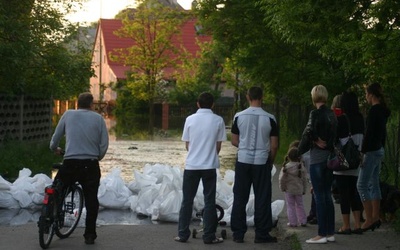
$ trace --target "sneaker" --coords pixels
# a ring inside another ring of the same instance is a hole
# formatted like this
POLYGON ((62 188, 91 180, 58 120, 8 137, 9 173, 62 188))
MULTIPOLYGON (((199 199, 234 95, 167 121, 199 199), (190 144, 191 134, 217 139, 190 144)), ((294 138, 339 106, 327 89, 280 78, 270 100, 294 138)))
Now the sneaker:
POLYGON ((233 238, 233 241, 236 243, 244 243, 244 240, 240 238, 233 238))
POLYGON ((213 244, 222 243, 224 241, 223 238, 216 237, 216 238, 210 241, 204 241, 204 244, 213 244))
POLYGON ((89 237, 85 237, 85 244, 91 245, 94 244, 95 238, 91 236, 87 236, 89 237))
POLYGON ((174 241, 181 242, 183 243, 187 241, 187 239, 182 238, 178 236, 176 236, 175 238, 174 236, 174 241))
POLYGON ((308 223, 313 225, 318 223, 316 218, 313 219, 309 221, 308 222, 308 223))

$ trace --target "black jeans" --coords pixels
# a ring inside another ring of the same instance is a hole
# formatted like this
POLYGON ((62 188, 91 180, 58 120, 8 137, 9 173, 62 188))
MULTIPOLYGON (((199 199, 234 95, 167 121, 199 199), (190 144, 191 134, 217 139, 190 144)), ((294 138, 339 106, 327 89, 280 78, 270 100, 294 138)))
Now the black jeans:
POLYGON ((357 188, 357 184, 358 176, 342 175, 335 175, 336 182, 337 186, 340 196, 340 201, 341 213, 344 214, 350 214, 350 210, 355 211, 361 211, 362 207, 362 203, 357 188))
POLYGON ((249 198, 251 187, 253 184, 254 196, 254 206, 255 210, 254 214, 255 238, 261 240, 267 238, 272 228, 272 221, 271 198, 272 193, 271 188, 271 164, 259 165, 247 164, 239 162, 236 162, 235 173, 235 180, 233 190, 234 198, 231 215, 231 227, 234 239, 243 239, 245 234, 247 231, 247 219, 246 208, 249 198))
POLYGON ((74 182, 78 181, 82 187, 85 199, 84 203, 86 208, 87 213, 86 218, 86 226, 84 236, 90 236, 97 237, 96 232, 96 222, 98 215, 99 205, 98 196, 98 190, 100 183, 101 172, 100 171, 99 162, 95 160, 65 159, 63 163, 63 167, 59 170, 55 178, 56 179, 61 181, 63 185, 69 185, 74 182))
POLYGON ((190 232, 189 228, 193 212, 193 202, 196 195, 200 180, 202 180, 203 188, 204 202, 205 204, 203 216, 204 228, 203 240, 208 242, 214 240, 217 226, 217 218, 215 198, 216 198, 216 169, 211 169, 207 170, 184 170, 183 179, 183 185, 182 189, 183 193, 183 198, 179 214, 178 231, 179 237, 186 240, 190 237, 190 232))

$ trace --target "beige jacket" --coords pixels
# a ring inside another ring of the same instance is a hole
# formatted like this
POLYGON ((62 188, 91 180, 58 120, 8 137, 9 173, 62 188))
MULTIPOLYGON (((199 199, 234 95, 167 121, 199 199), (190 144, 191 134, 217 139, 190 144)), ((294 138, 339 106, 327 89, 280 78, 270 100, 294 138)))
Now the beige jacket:
POLYGON ((290 194, 297 195, 303 195, 306 193, 307 185, 307 172, 303 164, 299 162, 287 162, 281 169, 279 177, 279 187, 281 191, 286 192, 290 194))

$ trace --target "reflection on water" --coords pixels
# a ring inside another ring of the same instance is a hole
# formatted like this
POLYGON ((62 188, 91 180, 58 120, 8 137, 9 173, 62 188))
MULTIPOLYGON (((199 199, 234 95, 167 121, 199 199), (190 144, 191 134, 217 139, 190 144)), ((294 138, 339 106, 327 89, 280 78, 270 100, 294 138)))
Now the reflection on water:
POLYGON ((112 129, 116 126, 116 121, 115 119, 111 117, 109 117, 105 118, 105 120, 106 126, 109 132, 109 140, 115 141, 116 139, 115 133, 112 133, 112 129))
MULTIPOLYGON (((99 225, 139 225, 156 224, 161 223, 157 221, 152 221, 150 217, 139 216, 135 213, 130 210, 120 210, 104 209, 99 211, 97 223, 99 225)), ((22 209, 0 209, 0 226, 12 226, 23 225, 32 222, 37 222, 39 218, 41 213, 40 209, 36 210, 22 209)), ((79 226, 84 226, 84 214, 80 221, 79 226)))

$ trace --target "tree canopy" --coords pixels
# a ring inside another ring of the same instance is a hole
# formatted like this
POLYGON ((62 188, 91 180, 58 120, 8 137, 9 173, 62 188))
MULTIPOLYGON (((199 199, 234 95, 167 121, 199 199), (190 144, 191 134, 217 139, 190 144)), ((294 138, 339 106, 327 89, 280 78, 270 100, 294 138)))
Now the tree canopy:
POLYGON ((65 14, 72 10, 73 2, 78 3, 83 0, 65 0, 57 1, 47 0, 21 0, 17 1, 0 1, 0 58, 0 93, 8 95, 17 95, 26 94, 34 97, 47 98, 51 97, 65 99, 75 96, 80 92, 89 90, 89 79, 92 74, 90 53, 88 49, 80 43, 79 38, 78 26, 69 22, 65 19, 65 14))
POLYGON ((200 0, 194 4, 197 13, 205 30, 213 35, 214 40, 219 42, 224 46, 225 55, 230 61, 234 60, 249 78, 251 83, 265 86, 269 93, 277 97, 287 97, 294 103, 305 99, 299 97, 309 97, 309 91, 313 85, 324 84, 333 96, 349 88, 360 86, 371 81, 381 82, 384 87, 391 90, 397 90, 395 95, 390 98, 394 101, 398 99, 400 49, 398 45, 399 39, 399 17, 400 3, 396 1, 369 1, 361 0, 351 1, 341 0, 333 2, 326 0, 318 1, 308 0, 304 1, 288 0, 251 0, 247 1, 233 0, 200 0))

